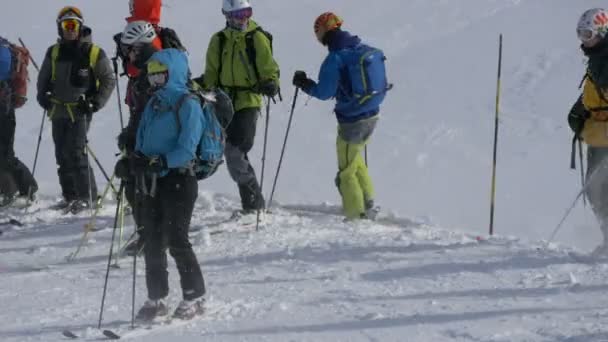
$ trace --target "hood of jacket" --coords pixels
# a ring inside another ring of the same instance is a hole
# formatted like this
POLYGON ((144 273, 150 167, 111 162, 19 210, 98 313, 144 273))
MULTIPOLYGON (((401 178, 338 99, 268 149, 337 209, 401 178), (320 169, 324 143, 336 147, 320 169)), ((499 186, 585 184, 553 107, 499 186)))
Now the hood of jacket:
POLYGON ((330 31, 326 35, 325 40, 327 41, 327 45, 330 52, 341 50, 347 48, 353 47, 361 43, 361 39, 357 36, 353 36, 347 31, 338 29, 330 31))
POLYGON ((131 16, 126 18, 127 22, 142 20, 146 21, 154 25, 159 25, 161 17, 162 0, 133 0, 132 8, 130 8, 131 16))
POLYGON ((187 56, 184 52, 177 49, 164 49, 153 54, 149 61, 155 60, 166 66, 168 69, 168 79, 166 84, 156 92, 156 95, 168 102, 174 102, 176 99, 176 94, 187 92, 188 88, 187 84, 189 80, 190 73, 189 69, 187 56))

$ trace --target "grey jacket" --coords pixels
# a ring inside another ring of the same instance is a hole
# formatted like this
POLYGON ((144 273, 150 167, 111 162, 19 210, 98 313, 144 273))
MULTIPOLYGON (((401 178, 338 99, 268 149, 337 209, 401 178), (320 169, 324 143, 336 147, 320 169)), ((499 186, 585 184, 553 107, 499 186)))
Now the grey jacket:
POLYGON ((37 87, 37 100, 44 107, 46 93, 50 91, 53 104, 48 113, 52 119, 70 118, 70 112, 75 116, 81 115, 77 105, 79 99, 83 95, 94 104, 95 110, 101 109, 108 101, 115 87, 115 79, 111 63, 104 51, 100 49, 95 68, 91 71, 89 57, 92 46, 91 31, 89 27, 83 27, 82 37, 72 48, 61 45, 55 66, 55 81, 52 80, 52 52, 54 45, 47 50, 38 78, 37 87), (79 70, 88 70, 89 77, 79 78, 79 70))

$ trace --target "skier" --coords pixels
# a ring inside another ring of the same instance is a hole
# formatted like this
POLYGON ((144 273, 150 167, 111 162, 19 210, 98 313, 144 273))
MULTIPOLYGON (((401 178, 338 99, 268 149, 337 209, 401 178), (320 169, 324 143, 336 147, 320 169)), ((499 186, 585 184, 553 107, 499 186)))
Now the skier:
POLYGON ((92 169, 89 164, 87 149, 87 134, 93 115, 105 105, 112 93, 115 84, 111 64, 104 51, 91 41, 92 30, 85 25, 81 11, 77 7, 69 6, 61 9, 57 16, 57 24, 60 40, 48 49, 39 74, 37 88, 37 99, 52 121, 52 128, 58 172, 63 198, 55 207, 75 214, 93 205, 89 200, 97 198, 97 189, 92 169))
POLYGON ((29 53, 25 48, 19 48, 0 36, 0 174, 0 190, 2 197, 0 201, 0 207, 8 206, 17 199, 21 202, 33 201, 38 188, 37 183, 29 169, 16 157, 14 149, 14 142, 16 122, 15 112, 17 108, 22 106, 26 103, 27 79, 27 68, 29 53))
POLYGON ((379 51, 361 43, 360 39, 341 29, 343 20, 333 13, 328 12, 319 16, 314 23, 314 31, 319 42, 328 47, 329 53, 322 65, 319 74, 319 84, 308 78, 304 71, 296 71, 293 78, 293 84, 301 89, 307 94, 322 100, 326 100, 335 97, 337 102, 335 112, 338 122, 337 151, 339 172, 336 177, 336 183, 342 198, 343 210, 347 221, 362 218, 374 219, 378 211, 374 204, 374 189, 367 167, 361 155, 375 128, 379 117, 379 105, 388 89, 384 67, 383 55, 375 55, 379 51), (364 70, 370 87, 374 85, 377 89, 356 96, 355 89, 364 88, 365 80, 361 80, 362 56, 369 51, 373 57, 368 68, 364 70))
POLYGON ((205 284, 199 264, 188 239, 189 226, 198 192, 197 180, 192 169, 192 165, 205 123, 200 103, 188 95, 189 91, 187 84, 189 77, 187 57, 184 52, 176 49, 164 49, 154 54, 147 65, 148 79, 155 92, 145 108, 138 128, 135 151, 130 158, 143 196, 142 203, 142 222, 144 229, 143 235, 145 239, 144 249, 146 268, 146 280, 149 298, 137 314, 138 320, 150 320, 168 314, 166 299, 169 290, 166 252, 167 246, 171 255, 175 260, 180 277, 183 299, 173 314, 176 318, 189 319, 204 311, 205 284))
POLYGON ((577 25, 577 35, 582 43, 581 48, 588 61, 582 94, 573 106, 568 116, 568 122, 575 135, 575 139, 581 139, 587 146, 587 184, 585 184, 586 195, 599 222, 604 241, 593 251, 592 255, 599 256, 608 256, 608 137, 606 133, 608 127, 608 11, 598 8, 594 8, 584 12, 577 25))
POLYGON ((212 36, 207 50, 205 74, 196 80, 203 83, 203 88, 209 90, 218 88, 226 92, 231 98, 234 106, 235 114, 226 131, 227 137, 225 152, 226 162, 230 176, 237 183, 243 209, 235 213, 235 217, 254 214, 265 207, 265 201, 253 167, 248 158, 248 153, 253 147, 256 130, 257 119, 260 115, 262 104, 262 95, 272 98, 279 93, 279 67, 272 55, 271 39, 252 18, 253 10, 249 0, 223 0, 222 12, 226 19, 226 28, 212 36))
MULTIPOLYGON (((127 24, 120 38, 120 44, 117 48, 124 52, 127 66, 128 83, 125 101, 128 105, 130 114, 128 123, 118 137, 118 147, 126 156, 134 152, 137 131, 143 111, 151 95, 150 90, 150 84, 147 79, 145 64, 152 55, 161 49, 160 42, 153 26, 145 21, 134 21, 127 24)), ((141 226, 139 220, 138 206, 135 202, 135 179, 129 167, 128 158, 121 158, 115 166, 115 174, 125 182, 125 195, 133 210, 133 217, 137 227, 141 226)), ((139 252, 144 244, 138 233, 136 239, 124 249, 128 255, 139 252)))

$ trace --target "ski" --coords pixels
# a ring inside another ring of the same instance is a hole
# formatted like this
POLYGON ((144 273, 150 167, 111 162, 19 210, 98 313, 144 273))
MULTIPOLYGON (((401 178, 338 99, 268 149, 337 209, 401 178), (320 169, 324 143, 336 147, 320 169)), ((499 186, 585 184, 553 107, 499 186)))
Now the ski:
POLYGON ((4 222, 0 222, 0 226, 10 225, 19 226, 17 227, 22 227, 23 225, 21 222, 15 219, 9 219, 9 220, 4 222))

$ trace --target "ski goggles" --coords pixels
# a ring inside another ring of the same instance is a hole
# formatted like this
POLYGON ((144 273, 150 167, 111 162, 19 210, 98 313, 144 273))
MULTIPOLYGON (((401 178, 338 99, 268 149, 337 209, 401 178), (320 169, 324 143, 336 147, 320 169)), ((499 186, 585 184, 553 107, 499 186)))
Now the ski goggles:
POLYGON ((224 12, 224 14, 227 18, 241 20, 250 18, 252 16, 253 12, 251 7, 247 8, 245 8, 229 12, 224 12))
POLYGON ((589 29, 583 29, 579 28, 578 30, 577 28, 577 35, 580 40, 584 42, 588 42, 594 39, 595 37, 595 35, 593 31, 589 29))
POLYGON ((61 27, 64 32, 78 32, 80 29, 81 22, 76 19, 65 19, 60 22, 61 27))

